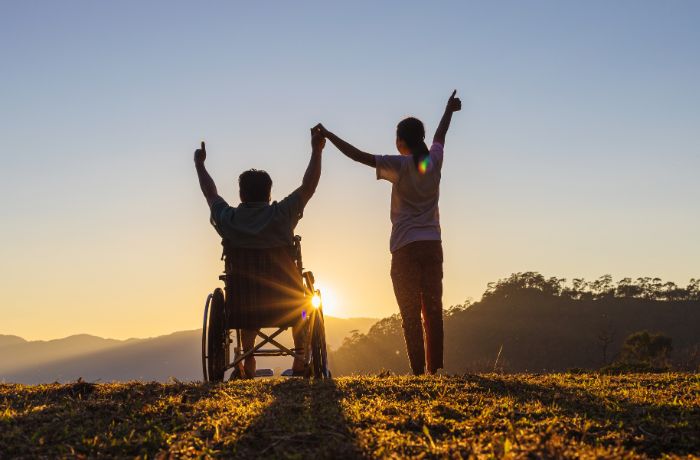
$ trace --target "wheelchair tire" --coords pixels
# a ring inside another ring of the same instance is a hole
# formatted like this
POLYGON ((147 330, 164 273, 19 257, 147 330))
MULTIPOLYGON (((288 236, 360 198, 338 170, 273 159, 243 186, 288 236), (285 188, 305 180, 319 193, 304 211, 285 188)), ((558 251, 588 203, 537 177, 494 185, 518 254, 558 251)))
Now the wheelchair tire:
POLYGON ((225 318, 225 297, 222 289, 218 288, 214 291, 209 314, 209 321, 207 333, 207 356, 208 376, 210 382, 223 382, 226 363, 226 352, 225 348, 227 344, 227 334, 225 318))
POLYGON ((312 369, 314 378, 321 379, 330 377, 330 373, 328 369, 327 353, 325 337, 325 329, 322 310, 315 311, 312 327, 312 369))

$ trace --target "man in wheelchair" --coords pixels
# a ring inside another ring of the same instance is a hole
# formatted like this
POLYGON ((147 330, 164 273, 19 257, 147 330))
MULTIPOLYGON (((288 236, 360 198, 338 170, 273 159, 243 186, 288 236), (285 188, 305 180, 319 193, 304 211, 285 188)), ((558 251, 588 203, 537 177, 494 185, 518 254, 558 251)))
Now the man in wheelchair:
MULTIPOLYGON (((226 312, 236 311, 235 324, 224 315, 224 332, 228 338, 228 328, 236 328, 240 333, 237 339, 245 357, 242 364, 235 365, 232 377, 252 378, 256 375, 255 340, 259 334, 273 344, 290 351, 260 332, 260 327, 291 326, 294 340, 294 361, 292 369, 294 375, 307 375, 309 359, 304 359, 305 331, 302 325, 307 313, 301 309, 306 294, 301 272, 301 257, 298 240, 293 231, 303 215, 304 207, 313 195, 320 179, 322 151, 326 141, 320 133, 312 131, 311 139, 312 149, 311 158, 300 187, 280 201, 271 202, 272 179, 265 171, 252 169, 244 172, 239 176, 239 192, 241 204, 233 208, 218 194, 216 185, 205 167, 206 153, 205 142, 193 155, 201 189, 211 210, 211 222, 223 240, 226 273, 222 278, 226 283, 226 312)), ((228 346, 224 353, 228 357, 228 346)), ((215 316, 210 316, 210 324, 215 316)))

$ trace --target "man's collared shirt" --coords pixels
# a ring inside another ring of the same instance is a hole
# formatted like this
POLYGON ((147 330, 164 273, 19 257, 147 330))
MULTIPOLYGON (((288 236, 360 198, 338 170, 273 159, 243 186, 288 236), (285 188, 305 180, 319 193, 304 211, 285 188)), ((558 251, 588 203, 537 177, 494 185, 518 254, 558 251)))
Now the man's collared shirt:
POLYGON ((279 202, 255 202, 241 203, 235 208, 230 206, 221 196, 211 204, 211 221, 215 228, 222 238, 228 240, 231 246, 237 248, 273 248, 293 245, 294 230, 302 216, 304 204, 298 191, 295 191, 279 202))

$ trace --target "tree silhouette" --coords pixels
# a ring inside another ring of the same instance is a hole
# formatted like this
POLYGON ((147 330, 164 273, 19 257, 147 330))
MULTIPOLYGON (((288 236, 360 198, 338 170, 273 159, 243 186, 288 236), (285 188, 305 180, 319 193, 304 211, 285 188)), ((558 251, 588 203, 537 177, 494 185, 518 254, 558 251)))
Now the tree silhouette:
POLYGON ((592 282, 590 285, 591 290, 595 298, 599 299, 601 298, 614 296, 615 290, 613 282, 612 276, 608 274, 602 276, 597 280, 592 282))
POLYGON ((608 321, 604 327, 600 330, 596 336, 601 348, 602 356, 602 365, 605 366, 608 364, 608 353, 611 345, 615 339, 616 331, 610 322, 608 321))
POLYGON ((639 363, 652 365, 658 367, 666 367, 668 364, 668 357, 673 348, 671 338, 662 334, 651 334, 647 331, 642 331, 631 334, 625 341, 622 353, 622 362, 633 364, 639 363))
POLYGON ((489 283, 483 297, 496 296, 507 297, 525 291, 536 291, 546 295, 553 296, 561 295, 565 279, 560 279, 555 277, 546 278, 538 272, 525 272, 521 273, 516 273, 507 278, 494 283, 489 283))
POLYGON ((570 286, 566 285, 566 279, 554 277, 547 278, 536 272, 513 273, 510 277, 489 283, 483 298, 494 296, 505 298, 527 292, 537 292, 550 296, 559 296, 579 300, 598 300, 615 297, 620 298, 636 298, 640 299, 669 301, 690 300, 700 300, 700 279, 691 279, 687 288, 682 288, 671 282, 665 282, 659 277, 640 277, 633 281, 630 277, 623 278, 615 284, 611 275, 606 274, 591 282, 587 282, 584 278, 574 278, 570 286))

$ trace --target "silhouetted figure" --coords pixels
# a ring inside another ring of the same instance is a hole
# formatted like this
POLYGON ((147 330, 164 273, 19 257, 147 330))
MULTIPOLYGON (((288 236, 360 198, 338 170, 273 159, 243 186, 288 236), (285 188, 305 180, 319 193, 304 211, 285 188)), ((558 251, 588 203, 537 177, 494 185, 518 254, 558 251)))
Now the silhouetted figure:
POLYGON ((427 371, 432 374, 443 367, 442 268, 443 258, 438 203, 444 143, 453 112, 461 110, 461 101, 455 97, 456 89, 449 99, 443 116, 437 129, 430 150, 425 143, 425 130, 422 122, 415 118, 406 118, 398 124, 396 134, 396 147, 401 155, 374 155, 361 151, 327 130, 320 124, 316 126, 342 153, 354 160, 376 169, 377 179, 384 179, 392 183, 391 206, 392 231, 390 241, 392 256, 391 274, 395 295, 400 309, 409 359, 413 371, 416 375, 424 373, 427 359, 427 371))
MULTIPOLYGON (((322 151, 325 145, 325 140, 318 130, 312 131, 312 151, 311 158, 303 179, 302 185, 281 201, 271 202, 272 180, 266 171, 252 169, 244 172, 239 176, 239 194, 241 203, 236 207, 231 206, 219 195, 215 184, 205 167, 206 151, 204 141, 194 154, 194 160, 202 191, 211 210, 211 222, 227 244, 233 249, 253 249, 284 248, 293 246, 294 229, 301 218, 305 206, 314 193, 320 179, 322 151)), ((258 330, 244 330, 240 333, 244 352, 253 348, 258 330)), ((251 377, 255 376, 255 358, 251 356, 245 359, 244 369, 235 369, 240 375, 251 377)), ((293 328, 294 346, 300 350, 303 346, 303 336, 300 328, 293 328)), ((295 374, 303 374, 304 361, 295 358, 292 368, 295 374)))

